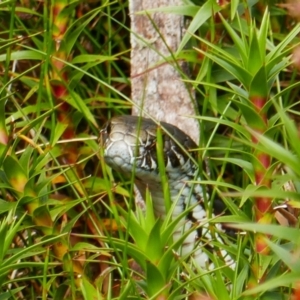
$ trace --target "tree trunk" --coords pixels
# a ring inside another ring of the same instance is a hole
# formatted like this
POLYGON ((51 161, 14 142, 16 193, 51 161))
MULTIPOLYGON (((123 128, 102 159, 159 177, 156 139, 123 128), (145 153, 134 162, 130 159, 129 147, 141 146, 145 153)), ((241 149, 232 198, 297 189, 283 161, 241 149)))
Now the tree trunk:
POLYGON ((131 69, 132 99, 135 104, 132 111, 132 115, 141 115, 147 117, 151 117, 159 121, 164 121, 172 124, 178 127, 186 133, 198 144, 199 140, 199 124, 197 120, 187 117, 195 115, 194 92, 183 82, 180 72, 188 75, 187 63, 182 61, 175 62, 170 53, 176 53, 184 32, 184 18, 178 15, 159 12, 147 12, 147 10, 170 6, 177 6, 182 4, 182 0, 130 0, 131 32, 131 43, 132 47, 131 56, 131 69), (137 14, 137 12, 142 12, 142 14, 137 14), (166 57, 170 58, 167 62, 166 57))

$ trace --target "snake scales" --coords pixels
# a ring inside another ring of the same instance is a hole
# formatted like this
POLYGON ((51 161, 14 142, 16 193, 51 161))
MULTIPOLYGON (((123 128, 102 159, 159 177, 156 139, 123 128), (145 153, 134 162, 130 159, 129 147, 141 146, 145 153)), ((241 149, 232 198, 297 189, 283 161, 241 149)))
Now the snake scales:
MULTIPOLYGON (((223 231, 220 224, 215 225, 216 232, 212 235, 208 224, 208 214, 205 208, 205 197, 202 186, 196 181, 200 179, 195 152, 188 151, 197 148, 196 144, 183 132, 171 124, 161 122, 162 132, 165 169, 168 179, 171 201, 177 201, 171 216, 175 218, 188 208, 189 212, 180 223, 174 234, 175 241, 185 233, 189 232, 183 242, 181 249, 181 255, 188 255, 192 257, 196 265, 208 269, 214 268, 208 254, 215 249, 209 242, 213 240, 224 243, 218 232, 223 231)), ((102 130, 102 141, 104 148, 104 158, 107 164, 116 171, 128 176, 134 172, 135 183, 144 198, 147 187, 151 194, 155 213, 157 217, 166 217, 166 208, 163 194, 162 181, 158 166, 156 145, 157 139, 157 124, 150 119, 128 116, 119 116, 111 119, 102 130)), ((224 249, 219 251, 221 257, 227 265, 235 265, 230 256, 224 249)))

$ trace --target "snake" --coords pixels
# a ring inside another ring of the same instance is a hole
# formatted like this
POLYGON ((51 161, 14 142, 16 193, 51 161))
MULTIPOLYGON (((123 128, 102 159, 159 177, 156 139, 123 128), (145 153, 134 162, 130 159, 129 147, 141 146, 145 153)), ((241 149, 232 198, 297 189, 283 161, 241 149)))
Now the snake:
MULTIPOLYGON (((179 255, 192 259, 195 266, 209 270, 214 268, 214 264, 210 258, 215 249, 211 242, 213 241, 224 244, 220 233, 225 231, 220 223, 214 224, 214 230, 212 234, 209 219, 214 217, 216 213, 209 214, 208 207, 210 206, 209 195, 200 183, 201 179, 201 174, 197 157, 197 145, 188 135, 175 126, 165 122, 156 123, 152 119, 129 115, 115 116, 105 124, 101 132, 104 160, 112 169, 128 177, 134 176, 134 183, 145 200, 147 188, 149 190, 152 198, 155 217, 164 219, 168 213, 163 188, 163 182, 157 147, 162 147, 162 153, 165 173, 167 177, 170 198, 172 205, 172 220, 185 212, 184 217, 179 220, 178 225, 173 233, 173 240, 177 241, 184 235, 179 255), (158 143, 158 127, 160 131, 162 143, 158 143)), ((234 268, 235 264, 232 258, 225 249, 219 249, 218 253, 224 264, 234 268)), ((217 204, 213 209, 220 211, 217 204)))

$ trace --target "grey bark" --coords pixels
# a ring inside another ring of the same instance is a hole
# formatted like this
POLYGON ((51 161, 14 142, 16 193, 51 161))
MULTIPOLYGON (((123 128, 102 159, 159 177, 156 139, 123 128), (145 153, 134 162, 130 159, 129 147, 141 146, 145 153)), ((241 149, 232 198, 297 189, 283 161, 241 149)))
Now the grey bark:
MULTIPOLYGON (((182 16, 160 12, 137 14, 139 12, 162 7, 182 5, 182 0, 130 0, 131 32, 131 71, 132 99, 135 104, 131 114, 155 118, 155 120, 168 122, 178 127, 186 133, 198 144, 199 140, 199 124, 197 120, 187 117, 195 115, 195 107, 193 101, 193 91, 188 89, 176 67, 174 60, 170 60, 167 63, 165 57, 171 57, 171 52, 176 53, 184 32, 184 20, 182 16)), ((187 64, 179 60, 177 63, 182 72, 188 74, 187 69, 187 64)))

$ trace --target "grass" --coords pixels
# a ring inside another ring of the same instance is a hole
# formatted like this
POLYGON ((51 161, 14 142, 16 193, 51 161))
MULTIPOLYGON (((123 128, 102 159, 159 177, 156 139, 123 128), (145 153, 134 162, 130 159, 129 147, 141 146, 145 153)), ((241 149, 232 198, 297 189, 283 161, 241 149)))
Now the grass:
POLYGON ((211 199, 221 196, 232 214, 211 219, 211 223, 233 223, 240 231, 237 237, 224 246, 236 260, 237 267, 235 271, 223 267, 217 257, 212 257, 218 268, 212 273, 194 269, 187 260, 175 255, 173 250, 180 245, 172 243, 172 231, 179 220, 156 221, 153 213, 151 195, 146 198, 146 214, 134 206, 132 181, 122 178, 105 165, 97 139, 101 127, 111 115, 130 114, 130 55, 128 5, 126 1, 78 2, 54 1, 50 3, 3 1, 0 6, 0 62, 1 66, 0 97, 0 299, 205 299, 299 299, 299 224, 298 220, 300 177, 299 122, 299 78, 297 60, 300 27, 296 23, 295 8, 292 17, 279 1, 236 1, 221 6, 213 5, 220 14, 213 14, 209 2, 197 1, 184 9, 191 21, 177 56, 190 62, 191 78, 183 78, 196 89, 200 112, 197 117, 201 123, 201 141, 198 149, 200 157, 208 157, 210 175, 204 174, 201 183, 212 190, 211 199))

